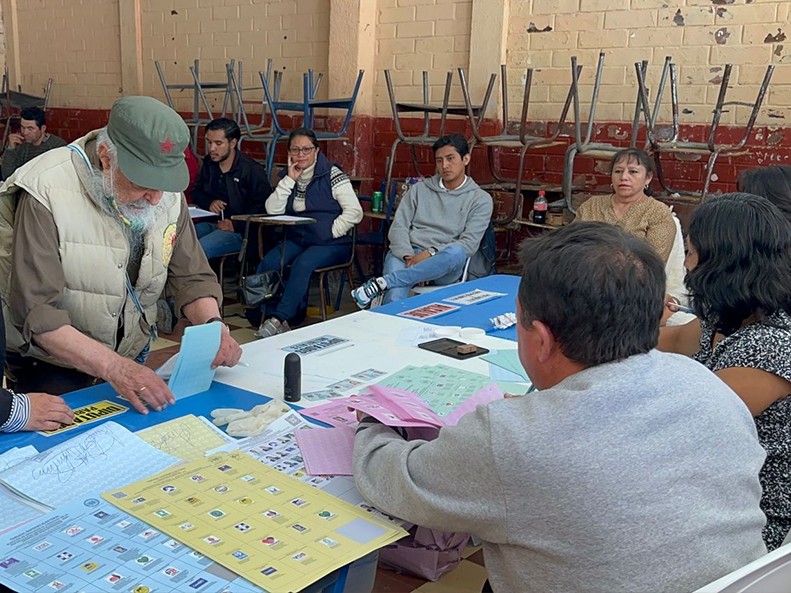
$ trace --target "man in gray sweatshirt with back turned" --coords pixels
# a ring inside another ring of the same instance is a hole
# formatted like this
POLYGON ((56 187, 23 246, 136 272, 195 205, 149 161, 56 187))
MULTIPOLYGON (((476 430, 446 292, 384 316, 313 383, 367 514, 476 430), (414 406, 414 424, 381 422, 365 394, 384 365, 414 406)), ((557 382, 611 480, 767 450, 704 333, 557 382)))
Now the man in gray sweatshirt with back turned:
POLYGON ((521 256, 523 271, 517 299, 518 357, 539 392, 480 405, 455 426, 443 427, 435 440, 404 440, 396 430, 363 416, 355 438, 354 475, 359 492, 381 511, 429 528, 473 533, 482 540, 487 571, 494 593, 676 593, 693 591, 765 554, 759 473, 765 457, 750 412, 738 396, 712 372, 688 358, 656 351, 665 286, 664 263, 648 243, 612 225, 584 221, 525 242, 521 256))
POLYGON ((385 304, 408 297, 411 287, 422 282, 431 282, 440 285, 453 283, 461 277, 467 259, 476 253, 490 221, 493 208, 492 197, 464 173, 471 157, 467 141, 460 135, 448 135, 440 138, 433 144, 437 174, 411 187, 397 209, 388 235, 390 249, 385 259, 383 276, 371 279, 353 291, 352 295, 360 308, 366 308, 373 299, 383 294, 385 304))

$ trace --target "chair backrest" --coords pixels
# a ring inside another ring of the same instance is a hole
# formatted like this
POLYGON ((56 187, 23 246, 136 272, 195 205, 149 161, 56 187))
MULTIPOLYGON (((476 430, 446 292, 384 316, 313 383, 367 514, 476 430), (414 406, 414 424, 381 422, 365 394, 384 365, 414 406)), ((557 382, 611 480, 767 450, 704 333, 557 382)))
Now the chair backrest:
MULTIPOLYGON (((243 94, 245 90, 241 77, 236 74, 229 63, 227 66, 227 75, 235 101, 235 105, 238 112, 237 120, 242 132, 242 136, 247 138, 254 139, 259 136, 266 140, 269 136, 269 131, 265 126, 267 118, 267 101, 261 88, 261 102, 256 102, 260 107, 260 117, 256 123, 251 122, 251 114, 248 114, 245 105, 245 101, 249 104, 252 102, 245 100, 243 94)), ((265 79, 270 81, 273 62, 271 58, 266 61, 266 69, 264 72, 265 79)), ((241 73, 241 61, 238 67, 239 72, 241 73)))
POLYGON ((478 250, 469 260, 467 266, 467 279, 475 279, 491 275, 496 273, 496 242, 494 226, 491 221, 483 236, 478 250))
POLYGON ((779 548, 735 571, 699 589, 693 593, 779 593, 791 591, 791 545, 784 545, 779 548))

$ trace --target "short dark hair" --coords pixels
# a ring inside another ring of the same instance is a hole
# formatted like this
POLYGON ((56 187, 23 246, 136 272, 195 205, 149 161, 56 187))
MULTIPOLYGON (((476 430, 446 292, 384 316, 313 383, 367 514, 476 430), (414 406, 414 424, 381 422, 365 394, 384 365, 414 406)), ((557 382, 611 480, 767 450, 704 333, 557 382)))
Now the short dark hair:
POLYGON ((727 336, 737 330, 747 318, 754 316, 760 320, 781 310, 790 311, 791 287, 791 225, 776 206, 766 198, 746 193, 728 193, 704 201, 692 215, 688 233, 691 246, 697 253, 698 261, 696 266, 686 274, 685 280, 695 314, 713 326, 716 331, 727 336))
POLYGON ((738 191, 765 197, 779 208, 786 218, 791 222, 791 166, 785 165, 774 165, 770 166, 753 168, 745 171, 738 177, 737 186, 738 191))
POLYGON ((227 140, 239 140, 241 136, 241 132, 237 123, 231 119, 223 117, 224 118, 218 118, 211 121, 206 125, 206 132, 222 130, 227 140))
POLYGON ((636 148, 628 148, 617 151, 613 156, 610 162, 610 173, 617 163, 624 160, 628 163, 634 162, 645 167, 647 172, 653 174, 655 171, 655 166, 653 158, 644 151, 636 148))
POLYGON ((22 109, 20 112, 20 118, 27 120, 34 120, 39 128, 40 128, 46 124, 45 116, 45 112, 40 108, 35 106, 22 109))
POLYGON ((445 135, 437 139, 432 146, 433 153, 435 153, 441 148, 448 146, 452 146, 459 154, 462 157, 470 153, 469 145, 466 139, 461 134, 451 134, 449 135, 445 135))
POLYGON ((293 130, 289 133, 288 142, 288 147, 290 147, 292 142, 294 138, 301 136, 309 138, 314 146, 315 147, 319 147, 317 137, 314 131, 308 128, 304 127, 300 127, 293 130))
MULTIPOLYGON (((635 148, 626 148, 615 153, 611 159, 609 169, 611 174, 617 163, 624 161, 628 164, 635 162, 645 168, 647 173, 653 175, 655 172, 655 164, 653 158, 643 150, 635 148)), ((648 186, 644 191, 646 195, 651 196, 653 192, 648 186)))
POLYGON ((633 355, 648 352, 657 345, 665 288, 664 264, 654 249, 646 241, 610 224, 598 222, 579 222, 526 241, 522 246, 520 256, 523 271, 518 294, 522 315, 519 321, 526 329, 535 320, 541 321, 549 327, 565 356, 576 363, 591 366, 624 359, 633 355))

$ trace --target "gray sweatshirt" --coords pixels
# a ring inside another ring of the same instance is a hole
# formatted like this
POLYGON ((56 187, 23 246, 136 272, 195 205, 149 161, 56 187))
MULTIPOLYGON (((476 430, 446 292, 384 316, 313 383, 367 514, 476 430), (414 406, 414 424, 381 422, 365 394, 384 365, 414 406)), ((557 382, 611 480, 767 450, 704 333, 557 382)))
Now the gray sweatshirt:
POLYGON ((440 176, 436 175, 412 186, 397 208, 388 235, 390 249, 395 256, 401 259, 414 253, 414 248, 425 249, 431 247, 440 250, 451 245, 460 245, 470 258, 477 250, 491 219, 493 208, 492 197, 468 177, 463 185, 454 190, 443 189, 439 184, 440 176))
POLYGON ((758 442, 753 419, 741 400, 714 374, 686 357, 654 351, 578 372, 551 389, 478 407, 455 427, 443 428, 435 441, 404 441, 389 427, 376 424, 359 431, 355 439, 354 470, 358 489, 372 504, 386 512, 433 529, 473 532, 483 540, 485 562, 496 593, 650 593, 691 591, 767 553, 760 534, 765 520, 759 506, 761 489, 758 477, 765 455, 758 442))

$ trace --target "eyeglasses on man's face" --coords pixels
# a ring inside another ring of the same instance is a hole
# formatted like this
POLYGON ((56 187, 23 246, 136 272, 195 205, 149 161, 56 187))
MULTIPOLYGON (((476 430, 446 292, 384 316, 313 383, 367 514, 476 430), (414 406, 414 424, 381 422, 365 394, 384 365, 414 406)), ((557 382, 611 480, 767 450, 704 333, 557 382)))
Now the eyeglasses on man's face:
POLYGON ((316 148, 314 145, 309 147, 292 147, 288 149, 288 153, 295 156, 300 154, 307 155, 313 152, 316 148))

